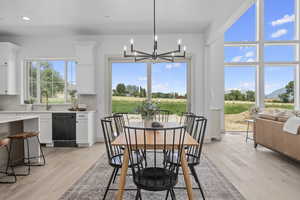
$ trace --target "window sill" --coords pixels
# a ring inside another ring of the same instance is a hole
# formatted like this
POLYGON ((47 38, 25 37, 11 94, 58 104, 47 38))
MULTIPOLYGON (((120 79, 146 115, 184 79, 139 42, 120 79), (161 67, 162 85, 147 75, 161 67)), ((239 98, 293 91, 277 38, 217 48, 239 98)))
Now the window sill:
MULTIPOLYGON (((69 103, 65 103, 67 104, 47 104, 50 106, 70 106, 73 104, 69 103)), ((46 104, 19 104, 22 105, 27 105, 40 106, 46 106, 46 104)))

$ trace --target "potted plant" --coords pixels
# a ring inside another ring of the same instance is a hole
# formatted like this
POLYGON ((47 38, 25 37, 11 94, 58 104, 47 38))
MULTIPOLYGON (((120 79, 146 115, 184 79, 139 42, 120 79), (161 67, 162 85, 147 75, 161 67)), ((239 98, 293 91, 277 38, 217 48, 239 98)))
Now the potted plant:
POLYGON ((77 90, 73 89, 74 90, 70 90, 68 91, 71 98, 72 109, 71 107, 72 110, 77 110, 78 105, 77 104, 77 97, 76 93, 77 95, 77 90))
POLYGON ((35 100, 32 98, 31 98, 27 100, 24 100, 24 104, 26 104, 26 110, 28 111, 32 111, 33 109, 33 104, 35 100))
POLYGON ((144 100, 137 108, 137 112, 141 114, 142 119, 144 120, 145 126, 146 127, 151 127, 151 125, 155 116, 156 112, 159 110, 158 105, 148 100, 144 100))

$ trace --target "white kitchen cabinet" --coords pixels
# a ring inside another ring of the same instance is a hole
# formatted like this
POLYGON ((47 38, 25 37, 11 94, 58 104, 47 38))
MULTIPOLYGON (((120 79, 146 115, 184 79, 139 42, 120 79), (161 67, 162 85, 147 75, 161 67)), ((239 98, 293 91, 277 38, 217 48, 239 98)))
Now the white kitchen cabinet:
POLYGON ((82 147, 91 146, 95 143, 95 113, 93 112, 89 112, 87 113, 77 113, 76 118, 76 142, 78 146, 78 147, 82 147))
POLYGON ((95 70, 93 65, 86 65, 78 64, 77 67, 77 90, 79 94, 96 94, 95 85, 95 70))
POLYGON ((5 42, 0 42, 0 91, 0 95, 13 95, 17 94, 17 80, 16 61, 16 56, 18 48, 19 47, 11 43, 5 42))
POLYGON ((77 59, 77 85, 76 83, 77 87, 78 94, 96 94, 95 83, 95 49, 96 43, 94 42, 79 42, 75 44, 75 51, 77 59))
POLYGON ((8 91, 7 88, 8 90, 7 85, 7 65, 0 65, 0 94, 7 94, 8 91))
POLYGON ((42 144, 46 144, 48 146, 53 146, 52 133, 52 114, 50 113, 37 113, 31 112, 33 113, 17 113, 16 116, 33 116, 31 115, 39 116, 39 133, 40 131, 39 137, 40 141, 42 144))

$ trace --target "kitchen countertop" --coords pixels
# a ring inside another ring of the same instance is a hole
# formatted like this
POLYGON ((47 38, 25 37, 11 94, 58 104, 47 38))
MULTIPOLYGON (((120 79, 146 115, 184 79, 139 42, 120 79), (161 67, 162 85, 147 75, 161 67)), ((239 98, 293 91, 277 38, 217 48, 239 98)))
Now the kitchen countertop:
POLYGON ((0 114, 3 113, 3 114, 8 113, 6 114, 13 113, 82 113, 97 112, 95 111, 90 110, 86 111, 68 111, 64 110, 58 111, 60 110, 54 111, 50 110, 50 111, 35 110, 31 111, 18 111, 4 110, 0 110, 0 114))
POLYGON ((33 119, 38 119, 39 117, 40 116, 36 116, 32 115, 33 116, 24 116, 16 117, 13 119, 0 119, 0 124, 8 123, 12 122, 21 121, 33 119))

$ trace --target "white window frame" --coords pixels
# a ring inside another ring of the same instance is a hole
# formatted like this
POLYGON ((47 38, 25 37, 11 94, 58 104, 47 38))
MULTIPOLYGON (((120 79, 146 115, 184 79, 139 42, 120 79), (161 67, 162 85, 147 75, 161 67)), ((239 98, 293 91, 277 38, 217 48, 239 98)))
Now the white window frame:
MULTIPOLYGON (((108 114, 112 114, 112 64, 115 63, 122 63, 122 62, 127 63, 131 63, 135 62, 131 59, 116 57, 112 57, 108 58, 108 75, 109 73, 108 80, 109 86, 107 102, 108 100, 108 114)), ((193 58, 189 57, 185 59, 176 59, 175 58, 174 63, 187 63, 186 83, 187 87, 186 89, 187 95, 187 111, 191 111, 191 61, 192 59, 193 58)), ((147 99, 151 100, 152 96, 152 87, 151 89, 152 83, 152 63, 156 63, 151 60, 145 60, 141 63, 146 63, 147 65, 147 99)), ((162 63, 163 61, 159 62, 157 63, 162 63)))
MULTIPOLYGON (((264 87, 265 83, 264 76, 264 66, 295 66, 294 91, 294 109, 299 111, 300 107, 300 45, 300 19, 299 21, 300 13, 300 0, 295 0, 295 36, 295 40, 282 40, 270 41, 264 39, 264 0, 257 0, 252 3, 256 4, 256 41, 238 42, 224 42, 224 47, 252 46, 256 46, 257 58, 257 62, 224 62, 224 67, 231 67, 252 66, 256 66, 256 80, 255 91, 256 95, 255 104, 260 108, 264 108, 265 104, 264 100, 265 96, 264 87), (291 62, 264 62, 264 47, 270 45, 294 45, 296 49, 295 61, 291 62)), ((250 4, 248 8, 254 5, 250 4)))
MULTIPOLYGON (((68 88, 67 89, 68 71, 68 62, 75 62, 77 65, 77 63, 76 59, 72 58, 32 58, 28 59, 28 58, 23 60, 23 65, 22 70, 23 68, 23 89, 21 101, 21 104, 24 104, 24 100, 26 100, 30 98, 29 93, 29 88, 30 83, 28 71, 29 69, 25 67, 27 62, 37 62, 46 61, 44 62, 51 61, 64 61, 64 86, 65 84, 64 91, 64 103, 55 104, 53 103, 48 103, 51 105, 69 105, 72 103, 68 103, 68 96, 67 92, 68 88)), ((41 103, 40 100, 40 94, 41 96, 40 87, 40 68, 38 68, 37 71, 38 72, 37 75, 37 102, 33 104, 36 105, 43 105, 46 103, 41 103)))

